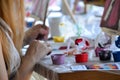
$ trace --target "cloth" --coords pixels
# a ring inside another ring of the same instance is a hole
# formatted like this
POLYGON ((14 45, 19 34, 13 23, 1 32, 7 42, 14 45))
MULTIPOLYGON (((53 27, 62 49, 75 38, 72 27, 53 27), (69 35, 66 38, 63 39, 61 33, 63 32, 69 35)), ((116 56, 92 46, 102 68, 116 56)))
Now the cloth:
MULTIPOLYGON (((10 46, 9 49, 10 50, 8 54, 10 54, 10 74, 8 74, 9 76, 17 71, 17 70, 20 65, 21 59, 19 53, 16 48, 12 40, 12 36, 10 36, 10 33, 12 33, 12 31, 5 21, 1 18, 0 19, 0 29, 4 34, 5 32, 5 36, 6 36, 10 46)), ((8 66, 7 63, 6 65, 8 66)))

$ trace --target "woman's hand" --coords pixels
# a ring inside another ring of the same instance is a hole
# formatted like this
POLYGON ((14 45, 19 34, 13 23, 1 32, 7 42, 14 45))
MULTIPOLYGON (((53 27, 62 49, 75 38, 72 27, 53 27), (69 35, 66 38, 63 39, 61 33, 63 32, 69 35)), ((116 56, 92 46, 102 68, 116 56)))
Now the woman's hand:
POLYGON ((47 45, 44 44, 37 40, 35 40, 31 42, 29 48, 27 49, 26 56, 28 56, 28 58, 32 57, 34 62, 35 62, 35 63, 40 61, 41 58, 46 57, 44 56, 51 52, 51 50, 48 46, 47 48, 47 45))
POLYGON ((39 25, 36 25, 31 28, 25 32, 24 41, 24 45, 31 43, 33 40, 38 39, 43 40, 41 39, 46 40, 47 40, 49 32, 49 29, 46 25, 43 29, 42 25, 38 24, 39 25), (39 36, 38 37, 38 35, 39 35, 39 36))

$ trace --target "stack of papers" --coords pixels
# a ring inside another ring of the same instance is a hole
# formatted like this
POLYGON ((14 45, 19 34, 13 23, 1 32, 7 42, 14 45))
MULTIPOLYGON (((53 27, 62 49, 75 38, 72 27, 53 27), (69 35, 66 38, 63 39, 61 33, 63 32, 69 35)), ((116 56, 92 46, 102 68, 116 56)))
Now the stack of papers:
POLYGON ((120 63, 102 63, 104 64, 100 63, 102 64, 97 64, 83 65, 74 65, 70 67, 73 71, 86 70, 120 70, 120 63))

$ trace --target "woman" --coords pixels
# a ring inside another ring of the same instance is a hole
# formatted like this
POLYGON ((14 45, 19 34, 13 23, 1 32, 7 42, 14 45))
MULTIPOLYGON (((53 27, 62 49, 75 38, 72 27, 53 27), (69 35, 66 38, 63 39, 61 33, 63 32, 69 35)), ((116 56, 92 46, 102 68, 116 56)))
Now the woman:
POLYGON ((26 32, 24 37, 24 4, 24 0, 0 0, 0 80, 29 80, 30 77, 32 73, 33 69, 35 65, 35 64, 39 62, 41 58, 43 58, 50 50, 48 47, 36 40, 35 39, 37 38, 38 34, 40 34, 44 35, 43 39, 47 39, 48 32, 48 28, 44 29, 40 26, 42 25, 37 25, 33 27, 29 30, 26 32), (30 45, 27 51, 25 56, 22 56, 21 51, 22 46, 26 44, 30 44, 30 45))

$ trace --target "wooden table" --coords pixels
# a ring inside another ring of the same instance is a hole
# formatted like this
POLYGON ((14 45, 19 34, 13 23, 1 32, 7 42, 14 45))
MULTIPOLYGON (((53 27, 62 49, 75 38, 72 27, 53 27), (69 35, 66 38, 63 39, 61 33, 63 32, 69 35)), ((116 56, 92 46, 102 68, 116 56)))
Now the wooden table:
MULTIPOLYGON (((73 56, 69 57, 69 55, 66 60, 68 60, 64 63, 66 64, 60 65, 53 65, 50 57, 45 58, 40 61, 39 64, 36 65, 34 69, 35 71, 36 72, 45 77, 49 80, 120 80, 120 71, 118 70, 84 70, 74 71, 70 69, 70 66, 73 65, 78 65, 82 63, 79 63, 75 63, 74 57, 73 56)), ((86 63, 83 63, 84 64, 99 63, 101 62, 95 61, 90 61, 86 63)))

